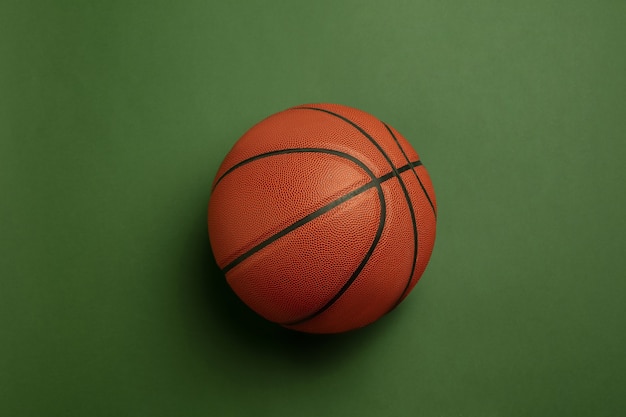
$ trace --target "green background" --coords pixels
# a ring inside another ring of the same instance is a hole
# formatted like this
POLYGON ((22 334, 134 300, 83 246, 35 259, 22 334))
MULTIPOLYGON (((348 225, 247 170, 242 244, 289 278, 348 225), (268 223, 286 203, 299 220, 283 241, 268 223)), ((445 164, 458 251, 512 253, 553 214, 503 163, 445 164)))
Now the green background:
POLYGON ((90 1, 5 1, 0 2, 0 416, 618 416, 626 406, 626 174, 626 1, 458 1, 90 1), (368 328, 330 338, 291 334, 256 317, 231 294, 211 255, 206 229, 206 210, 211 182, 221 160, 239 136, 258 120, 291 106, 311 102, 337 102, 366 110, 396 127, 418 150, 433 179, 439 203, 438 237, 431 262, 418 286, 400 308, 368 328))

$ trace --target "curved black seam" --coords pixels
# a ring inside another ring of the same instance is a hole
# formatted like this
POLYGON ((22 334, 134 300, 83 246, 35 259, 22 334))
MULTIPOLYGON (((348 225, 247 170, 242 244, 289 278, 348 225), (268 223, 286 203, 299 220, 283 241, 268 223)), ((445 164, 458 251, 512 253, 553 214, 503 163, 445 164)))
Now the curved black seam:
MULTIPOLYGON (((322 108, 308 107, 294 107, 293 110, 305 109, 319 111, 323 112, 338 118, 348 123, 358 130, 362 134, 373 144, 374 144, 379 151, 386 160, 395 174, 399 179, 400 185, 402 186, 407 202, 411 202, 406 188, 403 181, 400 177, 398 172, 391 159, 379 143, 361 127, 351 120, 337 113, 322 108)), ((385 123, 381 122, 391 134, 391 135, 398 145, 408 164, 410 165, 411 163, 392 131, 385 123)), ((412 166, 413 171, 434 211, 434 207, 432 202, 421 181, 412 166)))
MULTIPOLYGON (((231 262, 221 270, 226 273, 252 255, 275 241, 326 212, 372 187, 376 187, 380 203, 380 218, 378 228, 371 245, 358 267, 335 295, 319 309, 305 317, 292 322, 281 324, 290 325, 300 324, 320 314, 329 308, 350 286, 356 279, 371 257, 381 237, 386 221, 386 205, 380 179, 361 161, 351 155, 338 151, 319 148, 300 148, 287 150, 268 152, 243 161, 237 166, 262 158, 279 154, 301 152, 315 152, 333 154, 347 159, 355 163, 364 170, 371 179, 370 182, 335 200, 301 219, 252 248, 231 262)), ((384 175, 380 178, 386 181, 396 175, 384 175)), ((410 169, 408 164, 406 170, 410 169)))
MULTIPOLYGON (((320 111, 336 117, 348 123, 354 127, 370 141, 379 151, 387 161, 398 180, 406 200, 409 210, 411 219, 413 235, 413 258, 409 278, 400 296, 389 311, 397 306, 408 289, 413 279, 418 253, 418 234, 417 223, 413 205, 409 194, 405 184, 393 162, 389 156, 378 142, 362 128, 354 122, 347 118, 341 115, 328 110, 314 107, 298 107, 294 109, 306 109, 320 111)), ((389 127, 383 123, 397 144, 412 170, 415 172, 410 160, 404 152, 397 139, 389 127)), ((333 304, 346 289, 342 288, 343 291, 331 300, 326 308, 333 304)), ((354 276, 351 281, 355 280, 357 276, 354 276)), ((301 323, 303 320, 293 324, 301 323)))
POLYGON ((334 304, 347 290, 357 278, 371 257, 382 235, 386 221, 386 204, 381 184, 378 180, 375 184, 377 190, 380 203, 380 218, 378 227, 376 234, 372 243, 366 254, 357 268, 336 294, 320 308, 312 313, 302 318, 295 321, 279 323, 283 325, 297 325, 309 320, 321 314, 334 304))
MULTIPOLYGON (((414 244, 413 258, 409 276, 406 284, 400 295, 396 301, 388 311, 388 312, 394 309, 400 303, 410 287, 410 285, 413 280, 418 257, 418 229, 413 204, 407 192, 406 197, 410 212, 413 229, 413 246, 414 244)), ((416 173, 409 159, 393 132, 387 124, 383 123, 385 127, 391 135, 398 147, 401 151, 412 171, 416 173)))
MULTIPOLYGON (((320 148, 287 148, 258 154, 239 162, 231 167, 218 178, 213 186, 212 192, 216 187, 226 176, 242 166, 260 159, 277 155, 295 153, 324 153, 331 154, 348 159, 359 164, 366 166, 362 162, 348 154, 330 149, 320 148)), ((375 177, 373 173, 371 177, 375 177)))
POLYGON ((346 122, 355 128, 373 144, 387 161, 390 166, 396 172, 396 168, 393 164, 392 160, 377 141, 361 127, 357 124, 351 120, 339 114, 322 108, 312 107, 295 107, 291 110, 313 110, 323 112, 338 118, 346 122))
MULTIPOLYGON (((414 174, 433 211, 434 216, 436 221, 437 217, 437 213, 432 200, 424 186, 415 169, 412 167, 413 174, 414 174)), ((411 163, 409 159, 404 150, 400 144, 397 138, 394 134, 391 129, 388 125, 384 123, 385 126, 391 135, 401 151, 404 156, 407 163, 411 163)))
POLYGON ((293 148, 267 152, 247 159, 237 164, 232 168, 220 177, 220 181, 229 171, 232 172, 236 168, 258 159, 269 157, 281 154, 294 153, 323 153, 335 155, 351 161, 363 169, 370 178, 371 181, 356 189, 334 200, 271 236, 239 256, 222 268, 223 273, 226 273, 255 253, 282 237, 301 226, 329 211, 333 208, 374 186, 380 186, 380 182, 372 171, 362 162, 353 156, 343 152, 330 149, 318 148, 293 148))
MULTIPOLYGON (((331 306, 347 289, 357 277, 369 259, 381 236, 385 221, 386 213, 386 205, 382 191, 381 184, 409 170, 414 166, 421 166, 421 161, 417 160, 388 173, 377 178, 366 166, 361 166, 358 160, 357 164, 363 168, 372 180, 349 193, 333 201, 296 222, 254 247, 233 261, 221 270, 225 273, 230 270, 250 256, 287 234, 335 207, 373 187, 377 188, 381 205, 381 220, 379 224, 380 235, 376 237, 360 266, 334 297, 318 310, 306 317, 293 322, 282 324, 289 325, 299 324, 320 314, 331 306)), ((325 150, 321 149, 320 152, 325 150)))

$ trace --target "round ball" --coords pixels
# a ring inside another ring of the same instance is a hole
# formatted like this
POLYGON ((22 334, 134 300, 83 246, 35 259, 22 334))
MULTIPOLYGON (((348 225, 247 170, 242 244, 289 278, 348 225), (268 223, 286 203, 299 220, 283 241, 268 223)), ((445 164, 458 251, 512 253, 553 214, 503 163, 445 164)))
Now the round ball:
POLYGON ((417 153, 398 131, 369 114, 346 106, 331 104, 314 104, 294 107, 270 116, 254 126, 239 139, 225 158, 215 177, 208 207, 208 230, 213 253, 230 286, 243 302, 266 319, 291 329, 312 333, 339 333, 368 325, 394 308, 409 294, 424 272, 434 246, 437 208, 434 190, 429 176, 417 153))

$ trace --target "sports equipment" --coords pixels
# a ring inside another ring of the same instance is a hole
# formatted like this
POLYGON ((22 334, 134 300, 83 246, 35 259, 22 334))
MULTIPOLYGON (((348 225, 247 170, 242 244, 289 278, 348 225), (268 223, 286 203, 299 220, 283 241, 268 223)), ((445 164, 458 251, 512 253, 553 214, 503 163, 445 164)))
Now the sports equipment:
POLYGON ((415 286, 427 265, 434 245, 437 209, 434 190, 430 178, 417 153, 399 132, 368 113, 342 105, 330 104, 312 104, 294 107, 270 116, 254 126, 239 139, 225 158, 215 177, 208 208, 208 230, 214 256, 234 292, 251 308, 266 319, 295 330, 313 333, 337 333, 364 326, 376 320, 399 304, 415 286))

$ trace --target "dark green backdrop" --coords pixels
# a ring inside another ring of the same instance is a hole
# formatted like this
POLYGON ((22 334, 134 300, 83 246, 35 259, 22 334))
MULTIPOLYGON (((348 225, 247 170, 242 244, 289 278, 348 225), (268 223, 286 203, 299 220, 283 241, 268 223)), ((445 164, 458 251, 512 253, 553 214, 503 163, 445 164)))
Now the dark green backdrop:
POLYGON ((626 408, 626 221, 625 173, 626 145, 626 2, 541 0, 419 1, 22 1, 0 1, 0 415, 5 417, 68 416, 617 416, 626 408), (361 108, 397 127, 418 150, 433 179, 439 202, 438 241, 423 279, 401 307, 371 327, 345 335, 317 338, 289 334, 255 317, 230 292, 210 255, 205 218, 210 184, 220 162, 237 138, 253 123, 288 106, 310 102, 335 102, 361 108))

